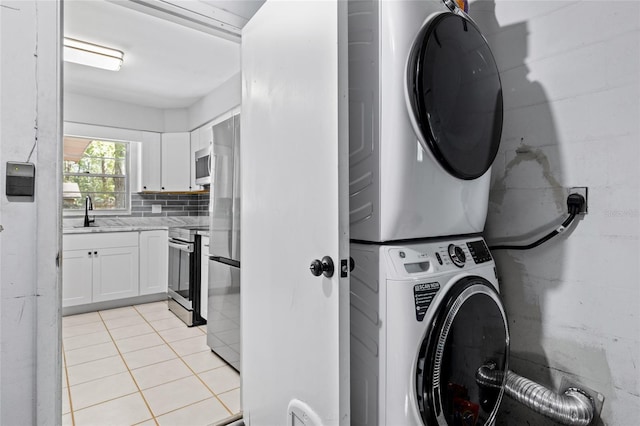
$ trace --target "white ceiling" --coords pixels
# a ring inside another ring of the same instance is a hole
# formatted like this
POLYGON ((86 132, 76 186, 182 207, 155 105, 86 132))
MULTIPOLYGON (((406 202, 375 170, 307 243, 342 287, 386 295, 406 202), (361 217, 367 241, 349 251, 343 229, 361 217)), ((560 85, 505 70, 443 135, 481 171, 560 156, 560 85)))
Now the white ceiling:
MULTIPOLYGON (((64 4, 64 36, 70 37, 124 51, 124 62, 120 71, 107 71, 72 63, 64 63, 64 91, 163 109, 188 107, 240 71, 240 42, 215 36, 208 32, 197 30, 181 24, 180 20, 155 16, 106 0, 67 0, 64 4)), ((202 0, 193 2, 222 14, 217 15, 233 21, 236 26, 242 26, 262 4, 264 0, 247 0, 225 1, 202 0)), ((138 7, 137 3, 158 4, 167 3, 154 0, 138 2, 120 2, 138 7)), ((173 0, 172 3, 179 4, 181 0, 173 0)))

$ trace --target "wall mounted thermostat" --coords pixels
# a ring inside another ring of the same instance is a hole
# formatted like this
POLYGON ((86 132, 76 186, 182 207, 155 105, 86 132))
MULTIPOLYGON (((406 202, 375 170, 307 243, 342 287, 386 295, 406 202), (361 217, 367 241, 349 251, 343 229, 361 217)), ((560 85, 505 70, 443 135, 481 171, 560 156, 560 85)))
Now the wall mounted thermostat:
POLYGON ((6 196, 34 196, 35 178, 35 165, 32 163, 7 162, 6 167, 6 196))

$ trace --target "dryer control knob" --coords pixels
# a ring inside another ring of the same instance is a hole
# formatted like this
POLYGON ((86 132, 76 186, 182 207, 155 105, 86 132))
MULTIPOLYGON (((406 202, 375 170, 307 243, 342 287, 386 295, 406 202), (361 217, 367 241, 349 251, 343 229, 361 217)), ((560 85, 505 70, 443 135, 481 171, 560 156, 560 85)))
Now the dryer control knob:
POLYGON ((448 247, 448 253, 451 260, 456 266, 462 268, 466 261, 466 256, 462 248, 451 243, 448 247))

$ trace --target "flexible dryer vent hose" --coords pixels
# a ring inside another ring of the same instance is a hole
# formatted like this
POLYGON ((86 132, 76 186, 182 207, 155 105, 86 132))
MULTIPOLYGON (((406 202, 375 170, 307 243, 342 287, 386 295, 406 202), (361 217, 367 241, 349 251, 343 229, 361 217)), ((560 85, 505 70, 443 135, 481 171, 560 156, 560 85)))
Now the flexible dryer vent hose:
MULTIPOLYGON (((505 394, 534 411, 556 422, 564 425, 587 426, 593 421, 595 409, 592 400, 585 392, 575 388, 569 388, 563 394, 559 394, 533 381, 508 370, 506 374, 505 387, 505 394)), ((496 370, 490 365, 479 367, 476 376, 476 380, 479 385, 489 387, 500 387, 504 373, 496 370)))

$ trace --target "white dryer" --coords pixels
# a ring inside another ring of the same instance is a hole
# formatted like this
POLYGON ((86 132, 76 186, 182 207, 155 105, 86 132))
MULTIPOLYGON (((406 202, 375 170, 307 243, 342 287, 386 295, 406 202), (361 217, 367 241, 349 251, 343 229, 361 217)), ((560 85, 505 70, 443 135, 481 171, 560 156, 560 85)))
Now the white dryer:
POLYGON ((507 371, 509 341, 508 324, 499 295, 494 263, 482 237, 468 237, 463 239, 432 241, 402 246, 396 245, 351 244, 351 253, 356 265, 351 277, 351 413, 353 425, 383 425, 394 426, 425 425, 432 426, 492 425, 503 394, 503 383, 497 383, 497 387, 488 388, 477 382, 476 375, 483 366, 495 371, 496 377, 507 371))
POLYGON ((352 239, 377 242, 477 233, 483 230, 486 219, 491 166, 496 155, 501 137, 503 112, 501 84, 497 67, 487 42, 474 22, 450 0, 350 1, 348 6, 350 134, 350 231, 352 239))

